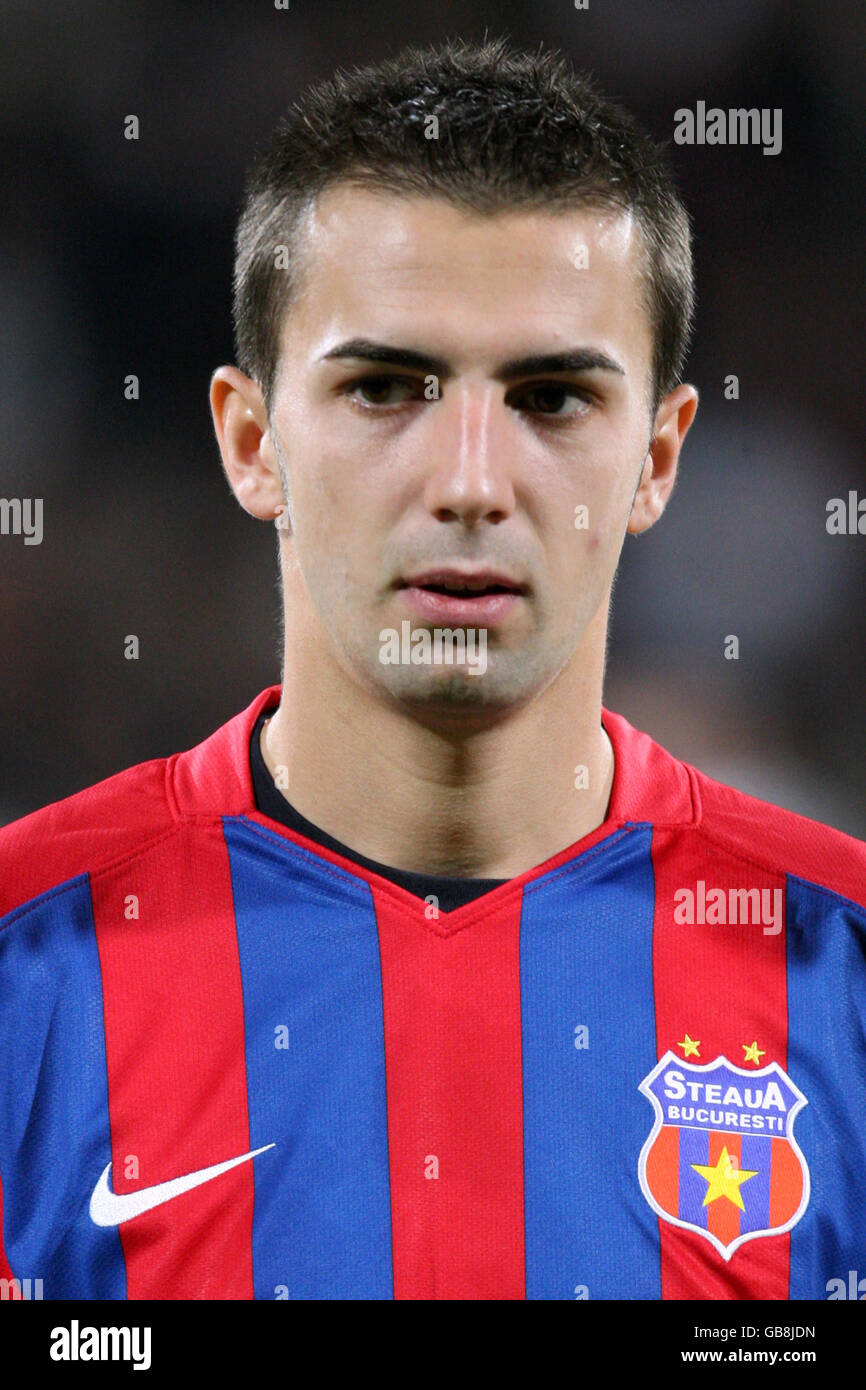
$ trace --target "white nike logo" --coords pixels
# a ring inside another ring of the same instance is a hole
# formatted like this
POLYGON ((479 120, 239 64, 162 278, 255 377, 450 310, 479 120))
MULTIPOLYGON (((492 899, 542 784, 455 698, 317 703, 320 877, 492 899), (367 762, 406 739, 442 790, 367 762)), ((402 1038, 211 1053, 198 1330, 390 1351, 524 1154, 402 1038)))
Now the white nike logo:
POLYGON ((97 1183, 90 1200, 89 1213, 93 1222, 100 1227, 117 1226, 194 1188, 251 1159, 274 1146, 273 1143, 237 1157, 131 1193, 117 1194, 112 1191, 109 1184, 110 1162, 106 1167, 97 1183))

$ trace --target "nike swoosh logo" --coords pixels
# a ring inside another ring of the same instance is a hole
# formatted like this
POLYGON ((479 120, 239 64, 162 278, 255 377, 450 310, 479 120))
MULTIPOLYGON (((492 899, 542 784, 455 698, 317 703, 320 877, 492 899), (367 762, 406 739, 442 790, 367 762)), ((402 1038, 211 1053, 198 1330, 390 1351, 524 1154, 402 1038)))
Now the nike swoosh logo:
POLYGON ((89 1213, 93 1222, 99 1227, 113 1227, 130 1220, 204 1183, 274 1147, 273 1143, 245 1154, 131 1193, 117 1194, 111 1190, 109 1179, 112 1163, 108 1164, 98 1180, 90 1200, 89 1213))

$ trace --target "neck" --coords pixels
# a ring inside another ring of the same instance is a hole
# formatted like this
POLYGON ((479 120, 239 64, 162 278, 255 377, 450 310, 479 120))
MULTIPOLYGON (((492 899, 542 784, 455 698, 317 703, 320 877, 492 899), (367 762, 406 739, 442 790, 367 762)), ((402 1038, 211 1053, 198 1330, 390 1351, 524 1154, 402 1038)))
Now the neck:
POLYGON ((395 868, 462 877, 511 878, 524 873, 587 835, 605 820, 613 777, 613 751, 601 724, 601 693, 607 612, 604 604, 571 661, 539 696, 497 723, 458 738, 434 729, 354 683, 315 651, 315 642, 288 640, 281 705, 264 730, 261 750, 271 774, 287 769, 287 797, 303 816, 362 855, 395 868), (575 768, 587 769, 580 788, 575 787, 575 768))

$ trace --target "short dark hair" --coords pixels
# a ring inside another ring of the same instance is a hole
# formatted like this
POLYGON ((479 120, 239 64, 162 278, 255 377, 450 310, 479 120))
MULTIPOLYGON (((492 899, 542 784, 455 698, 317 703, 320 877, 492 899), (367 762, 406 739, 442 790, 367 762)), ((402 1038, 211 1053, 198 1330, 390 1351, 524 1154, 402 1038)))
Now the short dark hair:
POLYGON ((278 363, 281 327, 299 282, 298 224, 302 215, 326 188, 340 181, 404 195, 438 196, 482 215, 519 208, 559 210, 574 206, 630 211, 635 217, 644 237, 643 294, 654 340, 651 387, 652 409, 680 381, 695 307, 689 216, 678 196, 663 152, 627 111, 604 98, 590 76, 577 74, 564 54, 539 46, 537 53, 514 50, 503 37, 474 44, 457 38, 424 48, 411 47, 378 64, 343 72, 309 89, 288 112, 252 163, 236 237, 234 312, 236 359, 243 372, 258 381, 270 410, 278 363), (438 138, 426 138, 432 116, 438 120, 438 138), (285 268, 278 263, 276 248, 288 250, 285 268))

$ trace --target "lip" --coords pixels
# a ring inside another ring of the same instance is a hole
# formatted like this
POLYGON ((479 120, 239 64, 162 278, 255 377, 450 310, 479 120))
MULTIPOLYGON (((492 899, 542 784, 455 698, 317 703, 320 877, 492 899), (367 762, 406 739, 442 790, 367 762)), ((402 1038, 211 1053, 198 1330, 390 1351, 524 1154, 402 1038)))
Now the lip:
POLYGON ((526 587, 501 572, 490 570, 472 570, 446 567, 428 570, 402 582, 397 587, 408 609, 420 619, 437 624, 471 626, 485 628, 496 626, 509 616, 525 597, 526 587), (455 592, 444 593, 431 586, 448 587, 455 592), (500 593, 484 592, 493 586, 499 587, 500 593))
POLYGON ((509 576, 500 572, 488 569, 473 570, 447 566, 425 571, 399 582, 398 588, 409 589, 414 588, 425 589, 436 586, 470 592, 497 586, 519 596, 525 595, 526 587, 509 576))

